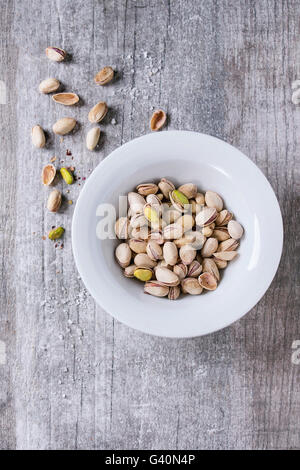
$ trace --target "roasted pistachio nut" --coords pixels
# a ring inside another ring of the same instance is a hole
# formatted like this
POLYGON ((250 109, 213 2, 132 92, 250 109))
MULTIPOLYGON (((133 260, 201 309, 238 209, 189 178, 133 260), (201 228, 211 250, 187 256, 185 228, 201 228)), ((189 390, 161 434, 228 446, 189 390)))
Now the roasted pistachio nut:
POLYGON ((213 253, 217 251, 218 247, 218 242, 216 238, 208 238, 204 244, 201 250, 201 254, 203 258, 207 258, 211 257, 213 253))
POLYGON ((60 171, 61 175, 65 182, 69 185, 73 183, 74 179, 71 171, 68 169, 64 167, 60 169, 60 171))
POLYGON ((164 285, 161 285, 159 282, 153 281, 149 282, 146 282, 144 288, 144 292, 151 295, 159 297, 164 297, 168 295, 169 291, 169 287, 164 285))
POLYGON ((172 239, 176 239, 181 238, 183 234, 183 230, 181 226, 175 223, 168 225, 163 229, 163 234, 164 238, 168 240, 172 239))
POLYGON ((168 241, 164 243, 163 248, 163 257, 166 262, 168 265, 173 266, 177 263, 178 257, 178 250, 174 242, 173 242, 168 241))
POLYGON ((134 276, 134 271, 138 268, 133 264, 128 266, 124 269, 124 276, 129 278, 133 278, 134 276))
POLYGON ((114 75, 114 71, 111 66, 106 66, 100 70, 95 76, 94 79, 95 83, 100 85, 104 85, 108 83, 113 79, 114 75))
POLYGON ((148 221, 150 223, 151 227, 155 227, 159 226, 159 221, 160 221, 158 212, 149 204, 147 202, 144 207, 144 215, 148 221))
POLYGON ((152 278, 153 273, 151 269, 144 267, 136 267, 135 271, 134 272, 134 277, 135 277, 141 281, 145 282, 151 280, 152 278))
POLYGON ((91 151, 95 149, 98 144, 101 132, 99 127, 94 127, 88 131, 86 138, 86 145, 87 149, 91 151))
POLYGON ((219 213, 223 208, 223 201, 221 197, 216 193, 212 191, 207 191, 205 194, 205 202, 208 207, 213 208, 215 208, 219 213))
POLYGON ((44 166, 42 172, 42 176, 41 174, 43 184, 47 186, 51 185, 54 180, 56 175, 56 171, 55 167, 51 164, 47 164, 49 165, 44 166))
POLYGON ((181 290, 179 286, 174 286, 169 288, 168 299, 171 300, 177 300, 180 295, 181 290))
POLYGON ((128 226, 129 222, 127 217, 121 217, 116 221, 115 226, 115 232, 116 236, 120 239, 127 239, 128 237, 128 226))
POLYGON ((130 224, 131 227, 136 228, 146 226, 148 225, 148 222, 146 218, 143 214, 138 214, 140 213, 136 214, 131 217, 130 224))
POLYGON ((187 197, 181 192, 178 190, 173 190, 170 194, 170 196, 169 196, 173 206, 176 209, 180 212, 186 212, 188 211, 189 201, 187 197))
POLYGON ((173 183, 167 179, 166 178, 162 178, 160 182, 159 181, 158 186, 163 195, 167 200, 169 199, 169 195, 171 191, 175 190, 175 187, 173 183))
POLYGON ((183 229, 183 232, 186 232, 192 229, 195 223, 194 217, 190 214, 185 214, 181 216, 176 220, 176 224, 181 225, 183 229))
POLYGON ((163 252, 161 247, 157 242, 153 240, 149 240, 146 246, 146 250, 148 257, 154 261, 156 261, 162 259, 162 256, 163 252))
POLYGON ((216 263, 213 259, 209 258, 204 258, 202 264, 202 268, 204 272, 207 272, 213 275, 217 280, 218 281, 220 280, 220 276, 217 264, 216 263))
POLYGON ((74 118, 66 117, 58 120, 53 126, 53 132, 56 134, 61 135, 65 135, 69 133, 74 129, 76 125, 76 121, 74 118))
POLYGON ((201 211, 197 214, 196 218, 196 222, 198 226, 207 226, 211 224, 215 221, 218 214, 217 210, 214 208, 207 207, 203 207, 201 211))
POLYGON ((204 194, 200 193, 197 193, 195 197, 195 200, 198 205, 205 205, 205 198, 204 194))
POLYGON ((211 235, 219 241, 223 242, 224 241, 229 239, 230 237, 227 227, 223 226, 219 227, 217 227, 213 230, 211 235))
POLYGON ((150 233, 150 239, 155 241, 160 245, 164 244, 164 240, 165 241, 161 230, 152 230, 150 233))
POLYGON ((217 251, 232 251, 236 250, 239 245, 239 242, 236 240, 231 238, 227 240, 220 243, 217 251))
POLYGON ((171 208, 165 204, 163 204, 163 213, 162 215, 163 219, 167 224, 168 225, 176 222, 181 216, 181 212, 171 207, 171 208))
POLYGON ((102 101, 100 102, 98 102, 90 111, 88 115, 88 118, 91 123, 98 123, 102 121, 106 115, 108 111, 108 108, 106 103, 102 101))
POLYGON ((156 194, 158 190, 158 186, 156 184, 152 183, 145 183, 138 185, 136 188, 139 194, 146 196, 150 194, 156 194))
POLYGON ((39 91, 42 93, 46 94, 54 92, 59 88, 60 84, 60 83, 57 79, 53 78, 48 78, 44 80, 39 84, 39 91))
POLYGON ((205 238, 207 238, 211 237, 213 233, 213 229, 209 226, 207 226, 202 228, 202 233, 205 238))
POLYGON ((196 278, 189 277, 182 280, 181 283, 182 292, 188 294, 193 295, 197 295, 201 294, 203 289, 196 278))
POLYGON ((146 202, 143 196, 134 192, 129 192, 128 195, 128 200, 130 208, 133 214, 142 213, 143 213, 144 205, 145 207, 146 202))
POLYGON ((196 197, 197 193, 197 187, 195 184, 191 183, 187 183, 183 185, 181 185, 178 189, 179 191, 185 195, 188 199, 192 199, 196 197))
POLYGON ((234 259, 237 255, 237 252, 235 251, 220 251, 222 252, 217 252, 213 253, 213 255, 217 260, 226 261, 230 261, 234 259))
POLYGON ((148 240, 149 236, 149 230, 148 226, 144 226, 140 227, 134 228, 131 230, 131 235, 130 233, 131 238, 137 238, 143 240, 148 240))
POLYGON ((46 55, 51 61, 60 62, 64 60, 66 56, 66 52, 62 49, 57 47, 54 47, 50 46, 52 47, 47 47, 45 53, 46 51, 46 55))
POLYGON ((179 278, 176 273, 165 267, 160 266, 156 268, 155 273, 157 281, 158 281, 165 285, 170 286, 177 286, 180 282, 179 278))
POLYGON ((231 237, 232 238, 237 240, 241 238, 243 234, 243 227, 237 221, 231 220, 230 220, 228 224, 228 232, 231 237))
POLYGON ((115 255, 117 260, 121 267, 125 268, 130 265, 132 254, 132 253, 128 244, 124 242, 118 245, 115 251, 115 255))
POLYGON ((179 256, 183 263, 183 264, 188 265, 195 259, 197 253, 195 249, 190 245, 185 245, 181 247, 179 251, 179 256))
POLYGON ((33 145, 37 148, 41 148, 45 147, 46 141, 46 139, 44 131, 40 125, 36 125, 32 128, 31 132, 32 140, 33 145))
POLYGON ((133 238, 128 241, 129 246, 132 251, 137 254, 142 253, 146 253, 147 243, 145 240, 137 239, 133 238))
POLYGON ((219 260, 215 258, 214 260, 219 270, 220 269, 225 269, 227 266, 228 262, 224 260, 219 260))
POLYGON ((153 114, 150 121, 150 129, 153 131, 157 131, 161 129, 164 125, 166 121, 166 114, 163 110, 159 109, 160 110, 156 110, 153 114))
POLYGON ((180 280, 184 279, 187 275, 188 271, 188 267, 184 264, 182 263, 178 263, 180 264, 176 264, 173 268, 174 273, 178 276, 180 280))
POLYGON ((232 219, 233 215, 232 213, 225 209, 218 214, 218 215, 216 219, 216 225, 220 227, 223 226, 227 225, 230 220, 232 219))
POLYGON ((54 189, 50 194, 48 198, 47 205, 47 209, 51 212, 57 212, 59 209, 61 205, 62 197, 61 192, 56 189, 54 189))
POLYGON ((198 281, 201 287, 207 290, 215 290, 217 287, 217 281, 214 275, 210 273, 206 272, 204 272, 199 276, 198 281))
POLYGON ((77 102, 78 104, 79 99, 78 95, 74 93, 60 93, 53 95, 52 98, 54 102, 67 106, 71 106, 76 104, 77 102))
POLYGON ((190 244, 194 249, 199 250, 202 248, 206 240, 206 238, 203 234, 203 233, 197 230, 195 231, 186 232, 185 236, 186 235, 188 237, 193 237, 193 241, 190 242, 190 244))
POLYGON ((146 267, 153 268, 157 265, 156 261, 152 260, 146 253, 138 253, 134 258, 134 264, 139 267, 146 267))
POLYGON ((56 228, 51 230, 48 234, 48 238, 51 240, 56 240, 62 237, 65 231, 63 227, 58 227, 56 228))
POLYGON ((198 277, 200 274, 202 270, 202 265, 196 260, 195 260, 191 262, 191 263, 188 267, 188 271, 187 276, 190 277, 198 277))

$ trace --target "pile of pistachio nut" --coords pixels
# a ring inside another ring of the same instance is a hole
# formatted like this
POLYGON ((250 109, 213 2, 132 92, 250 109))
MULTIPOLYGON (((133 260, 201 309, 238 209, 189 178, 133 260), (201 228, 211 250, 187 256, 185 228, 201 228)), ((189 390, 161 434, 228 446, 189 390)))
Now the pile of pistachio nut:
POLYGON ((239 245, 239 240, 243 234, 243 228, 237 221, 233 220, 233 214, 224 208, 223 200, 216 192, 208 191, 204 194, 199 192, 196 185, 192 183, 183 184, 176 189, 175 184, 163 177, 158 184, 152 183, 139 184, 136 188, 136 192, 129 192, 128 197, 129 206, 127 216, 118 218, 115 225, 115 232, 118 239, 122 241, 116 248, 115 255, 119 264, 124 270, 124 275, 129 278, 135 278, 144 283, 144 292, 159 297, 167 297, 171 300, 177 299, 181 293, 195 295, 216 289, 220 280, 220 269, 226 268, 227 264, 237 256, 236 250, 239 245))

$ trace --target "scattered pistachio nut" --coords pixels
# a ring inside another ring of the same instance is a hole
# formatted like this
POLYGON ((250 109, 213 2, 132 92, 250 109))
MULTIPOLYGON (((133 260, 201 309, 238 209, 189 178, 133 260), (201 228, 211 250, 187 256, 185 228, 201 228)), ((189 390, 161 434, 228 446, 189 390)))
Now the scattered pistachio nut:
POLYGON ((161 129, 164 125, 166 121, 166 114, 163 110, 159 109, 160 110, 156 110, 153 114, 150 121, 150 129, 153 131, 157 131, 161 129))
POLYGON ((214 208, 219 212, 223 209, 223 201, 221 197, 216 193, 212 191, 207 191, 205 194, 205 202, 208 208, 209 207, 214 208))
POLYGON ((66 168, 64 167, 60 169, 61 176, 62 176, 65 182, 69 185, 73 183, 74 179, 72 173, 66 168))
POLYGON ((56 175, 56 171, 55 167, 51 164, 47 164, 49 165, 44 166, 42 172, 42 180, 43 184, 47 186, 51 185, 54 180, 56 175))
POLYGON ((47 209, 51 212, 57 212, 61 206, 62 196, 60 191, 56 189, 54 189, 50 194, 48 198, 47 205, 47 209))
POLYGON ((141 281, 146 282, 150 280, 151 280, 153 273, 151 269, 144 267, 137 267, 134 272, 134 277, 135 277, 141 281))
POLYGON ((51 230, 48 234, 48 238, 51 240, 56 240, 62 237, 64 233, 65 229, 61 226, 51 230))
POLYGON ((61 135, 65 135, 69 133, 74 129, 76 125, 76 121, 74 118, 66 117, 58 120, 53 126, 53 132, 56 134, 61 135))
POLYGON ((128 244, 124 242, 117 246, 115 253, 116 258, 121 267, 125 268, 129 266, 132 257, 132 253, 128 244))
POLYGON ((160 283, 155 281, 150 281, 152 282, 146 282, 144 286, 144 291, 147 295, 148 294, 159 297, 164 297, 168 295, 169 291, 169 287, 161 284, 160 283))
POLYGON ((114 75, 114 71, 111 66, 106 66, 100 70, 95 76, 94 79, 95 83, 100 85, 104 85, 108 83, 113 79, 114 75))
POLYGON ((33 145, 37 148, 41 148, 45 147, 46 141, 46 139, 44 131, 40 125, 35 125, 32 129, 31 133, 32 137, 32 141, 33 145))
POLYGON ((94 127, 88 131, 86 138, 86 146, 88 150, 94 150, 98 144, 101 132, 99 127, 94 127))
POLYGON ((77 102, 78 104, 79 99, 78 95, 74 93, 59 93, 52 96, 53 101, 54 101, 57 103, 62 104, 66 106, 71 106, 76 104, 77 102))
POLYGON ((44 80, 39 84, 39 90, 41 93, 48 94, 57 91, 60 85, 60 83, 57 79, 53 78, 48 78, 44 80))
POLYGON ((232 238, 237 240, 241 238, 243 234, 243 227, 238 222, 234 220, 230 220, 228 224, 228 232, 231 237, 232 238))
POLYGON ((207 290, 215 290, 217 287, 217 280, 214 275, 208 272, 203 272, 199 277, 198 279, 199 285, 203 288, 207 290))
POLYGON ((107 105, 104 101, 100 101, 91 109, 88 115, 88 118, 91 123, 98 123, 102 121, 106 115, 108 111, 108 109, 107 105))
POLYGON ((57 47, 47 47, 45 52, 47 56, 51 61, 60 62, 64 60, 66 56, 66 52, 62 49, 57 47))
POLYGON ((156 184, 152 183, 145 183, 138 185, 136 188, 139 194, 146 196, 152 194, 156 194, 158 190, 158 186, 156 184))

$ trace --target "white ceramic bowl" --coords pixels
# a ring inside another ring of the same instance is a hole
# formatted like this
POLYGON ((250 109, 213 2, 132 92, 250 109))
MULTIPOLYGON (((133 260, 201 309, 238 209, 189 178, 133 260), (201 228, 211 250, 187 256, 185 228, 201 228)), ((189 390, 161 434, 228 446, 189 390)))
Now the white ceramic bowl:
POLYGON ((275 195, 268 181, 254 163, 238 150, 226 143, 211 136, 187 131, 167 131, 143 136, 124 145, 114 151, 98 165, 87 181, 77 202, 73 218, 72 235, 73 250, 77 268, 87 288, 98 304, 117 319, 134 328, 151 334, 168 337, 190 337, 208 334, 229 325, 243 316, 259 301, 268 288, 277 270, 282 251, 283 233, 281 212, 275 195), (112 203, 118 208, 118 196, 128 194, 138 183, 158 180, 162 177, 166 177, 178 184, 193 182, 197 184, 200 191, 213 190, 220 194, 224 200, 226 208, 233 212, 236 219, 243 225, 245 232, 238 250, 239 256, 228 264, 217 290, 198 296, 182 295, 176 302, 165 299, 143 294, 143 284, 136 280, 125 278, 114 258, 115 240, 100 241, 96 235, 96 226, 99 220, 96 214, 97 205, 104 203, 112 203))

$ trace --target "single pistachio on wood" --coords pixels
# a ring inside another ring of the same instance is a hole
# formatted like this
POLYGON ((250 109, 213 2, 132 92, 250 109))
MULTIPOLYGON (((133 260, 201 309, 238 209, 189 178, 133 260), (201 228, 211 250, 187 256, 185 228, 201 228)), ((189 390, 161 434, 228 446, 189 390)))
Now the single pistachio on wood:
POLYGON ((143 213, 143 210, 146 203, 144 197, 137 193, 133 192, 129 192, 128 195, 128 200, 130 208, 131 209, 133 214, 142 213, 143 213))
POLYGON ((144 267, 153 268, 157 265, 156 261, 152 260, 147 254, 143 253, 138 253, 134 258, 134 264, 139 267, 144 267))
POLYGON ((216 227, 213 231, 212 236, 217 239, 217 240, 222 242, 229 239, 230 237, 229 233, 228 235, 228 231, 227 227, 223 226, 219 227, 216 227))
POLYGON ((195 249, 190 245, 185 245, 181 247, 179 251, 179 256, 183 264, 189 265, 195 258, 197 253, 195 249))
POLYGON ((148 257, 154 261, 156 261, 162 259, 162 256, 163 252, 161 247, 157 242, 153 240, 149 240, 146 246, 146 250, 148 257))
POLYGON ((45 147, 46 141, 46 139, 44 131, 40 125, 36 125, 32 128, 31 132, 32 140, 33 145, 37 148, 41 148, 45 147))
POLYGON ((72 173, 67 168, 63 167, 60 170, 61 175, 65 182, 69 185, 73 183, 74 179, 72 173))
POLYGON ((205 205, 205 198, 204 194, 200 193, 197 193, 195 197, 195 200, 198 205, 205 205))
POLYGON ((67 106, 71 106, 77 103, 78 103, 79 99, 78 95, 74 93, 58 93, 54 95, 53 94, 52 98, 54 102, 67 106))
POLYGON ((51 240, 55 240, 61 238, 63 236, 64 232, 65 231, 63 227, 62 228, 61 226, 51 230, 48 234, 48 238, 51 240))
POLYGON ((120 239, 127 239, 128 237, 128 226, 129 222, 127 217, 121 217, 116 221, 115 226, 115 232, 116 236, 120 239))
POLYGON ((218 246, 218 242, 216 238, 208 238, 204 244, 201 250, 201 254, 203 258, 207 258, 211 257, 213 253, 217 251, 218 246))
POLYGON ((201 294, 203 290, 197 279, 195 278, 189 277, 191 278, 186 278, 181 281, 181 284, 182 292, 185 293, 192 295, 197 295, 201 294))
POLYGON ((121 267, 125 268, 130 265, 131 257, 132 257, 132 253, 128 244, 126 243, 122 243, 117 246, 117 247, 115 251, 115 255, 117 260, 121 267))
POLYGON ((241 238, 243 234, 243 227, 238 222, 234 220, 230 220, 228 224, 228 232, 231 237, 232 238, 237 240, 241 238))
POLYGON ((219 270, 220 269, 225 269, 227 266, 228 262, 224 260, 219 260, 215 258, 215 260, 214 260, 219 270))
POLYGON ((189 265, 188 270, 187 276, 190 277, 198 277, 200 274, 202 270, 202 265, 196 260, 195 260, 189 265))
POLYGON ((156 268, 155 273, 157 281, 161 282, 163 284, 171 287, 172 286, 177 286, 180 282, 179 278, 177 274, 165 267, 160 266, 156 268))
POLYGON ((220 251, 222 252, 217 252, 213 253, 213 255, 217 260, 226 261, 230 261, 234 259, 237 255, 238 253, 235 251, 220 251))
POLYGON ((51 61, 60 62, 64 60, 66 56, 66 52, 62 49, 57 47, 47 47, 45 52, 47 56, 51 61))
POLYGON ((60 84, 60 83, 57 79, 53 78, 48 78, 44 80, 39 84, 39 91, 42 93, 46 94, 54 92, 59 88, 60 84))
POLYGON ((49 165, 44 166, 42 172, 42 181, 44 185, 49 186, 54 180, 56 175, 56 171, 55 167, 51 164, 47 164, 49 165))
POLYGON ((150 194, 156 194, 158 190, 158 186, 156 184, 152 183, 142 183, 144 184, 139 184, 136 188, 139 194, 146 196, 150 194))
POLYGON ((182 185, 177 189, 182 193, 189 199, 193 199, 196 197, 197 193, 197 187, 195 184, 191 183, 187 183, 182 185))
POLYGON ((153 273, 154 272, 150 269, 146 267, 136 267, 135 271, 134 272, 134 277, 141 281, 146 282, 152 279, 153 273))
POLYGON ((134 276, 134 271, 135 271, 137 267, 133 264, 128 266, 124 269, 124 276, 128 278, 133 278, 134 276))
POLYGON ((187 197, 182 193, 178 190, 173 190, 170 194, 169 196, 173 206, 176 209, 180 212, 186 212, 188 211, 189 201, 187 197))
POLYGON ((218 281, 220 280, 220 276, 218 268, 216 263, 215 260, 214 260, 210 258, 204 258, 202 264, 203 271, 212 274, 216 279, 218 281))
POLYGON ((173 268, 174 273, 178 276, 180 280, 184 279, 187 275, 188 271, 188 267, 185 264, 181 263, 177 263, 173 268))
POLYGON ((88 118, 91 123, 97 123, 102 121, 106 115, 108 111, 108 108, 106 103, 102 101, 100 102, 98 102, 90 111, 88 115, 88 118))
POLYGON ((172 224, 168 225, 163 229, 163 237, 168 240, 172 239, 176 239, 181 238, 183 234, 183 230, 181 226, 174 223, 172 224))
POLYGON ((236 240, 231 238, 227 240, 220 243, 218 247, 218 252, 223 251, 234 251, 239 246, 239 242, 236 240))
POLYGON ((174 242, 173 242, 168 241, 164 243, 163 250, 163 257, 167 264, 171 266, 173 266, 177 263, 178 255, 178 250, 174 242))
POLYGON ((86 138, 86 145, 87 149, 91 151, 95 149, 98 144, 101 132, 99 127, 94 127, 88 131, 86 138))
POLYGON ((185 214, 181 216, 176 220, 176 224, 181 225, 184 233, 191 230, 193 227, 195 223, 194 217, 190 214, 185 214))
POLYGON ((173 183, 165 178, 162 178, 160 182, 158 184, 159 188, 167 200, 169 199, 169 195, 171 191, 175 190, 175 187, 173 183))
POLYGON ((111 66, 106 66, 100 70, 95 76, 94 79, 95 83, 100 85, 104 85, 108 83, 113 79, 114 75, 114 71, 111 66))
POLYGON ((223 208, 223 201, 221 197, 216 193, 212 191, 207 191, 205 194, 205 201, 207 206, 210 207, 215 208, 219 213, 223 208))
POLYGON ((169 288, 168 299, 171 300, 177 300, 180 295, 181 290, 179 286, 173 286, 169 288))
POLYGON ((166 114, 163 110, 159 109, 161 110, 156 110, 153 114, 150 121, 150 129, 153 131, 157 131, 161 129, 164 125, 166 121, 166 114))
POLYGON ((56 189, 54 189, 50 194, 48 198, 47 205, 47 209, 52 212, 57 212, 59 209, 61 205, 62 197, 61 192, 56 189))
POLYGON ((142 253, 146 253, 147 242, 143 240, 139 239, 130 239, 128 242, 130 248, 133 252, 137 254, 142 253))
POLYGON ((215 221, 218 214, 217 210, 214 208, 207 207, 203 207, 201 211, 197 214, 196 218, 196 222, 198 226, 204 226, 204 227, 209 225, 215 221))
POLYGON ((233 215, 232 213, 225 209, 218 214, 218 215, 216 219, 216 225, 219 226, 223 226, 227 225, 230 220, 232 219, 233 215))
POLYGON ((199 276, 198 281, 200 286, 207 290, 215 290, 217 287, 217 281, 214 275, 208 272, 204 272, 199 276))
POLYGON ((53 132, 56 134, 61 135, 65 135, 69 133, 74 129, 76 125, 76 121, 74 118, 66 117, 58 120, 53 126, 53 132))
POLYGON ((159 297, 164 297, 168 295, 169 291, 169 287, 164 285, 161 285, 159 282, 153 281, 149 282, 146 282, 144 286, 144 291, 147 295, 148 294, 159 297))

